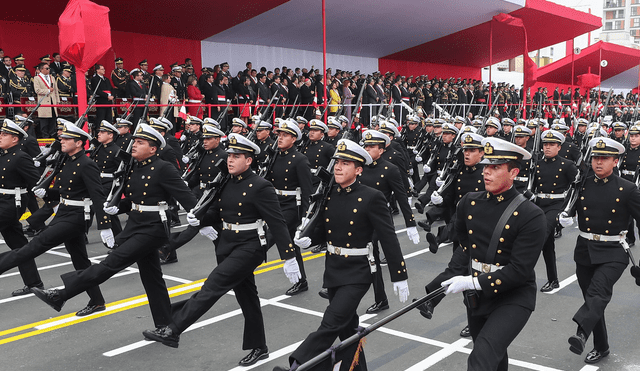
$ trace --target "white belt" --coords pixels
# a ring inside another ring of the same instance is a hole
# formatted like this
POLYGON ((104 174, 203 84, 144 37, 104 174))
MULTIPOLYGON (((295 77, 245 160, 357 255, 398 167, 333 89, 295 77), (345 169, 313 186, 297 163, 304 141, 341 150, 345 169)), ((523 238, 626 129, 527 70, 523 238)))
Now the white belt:
POLYGON ((528 182, 529 178, 527 177, 515 177, 516 182, 517 181, 524 182, 528 182))
POLYGON ((82 200, 72 200, 61 198, 60 199, 60 204, 62 204, 67 206, 80 207, 84 207, 84 219, 86 220, 90 220, 90 209, 92 205, 92 203, 91 199, 87 198, 86 198, 82 200))
POLYGON ((143 212, 158 212, 163 211, 168 209, 168 206, 166 202, 161 202, 157 205, 143 205, 137 204, 132 202, 132 204, 131 209, 136 211, 143 212))
POLYGON ((114 174, 112 173, 100 173, 100 177, 103 178, 114 178, 114 174))
POLYGON ((253 223, 237 224, 233 224, 225 222, 222 223, 222 230, 229 230, 236 231, 236 233, 240 231, 250 231, 254 230, 257 231, 260 241, 262 246, 266 246, 266 239, 265 232, 263 227, 265 222, 261 219, 259 219, 253 223))
POLYGON ((0 188, 0 193, 7 195, 14 195, 15 199, 15 204, 17 209, 20 209, 21 205, 21 195, 25 194, 28 192, 26 188, 23 188, 17 187, 13 189, 8 189, 0 188))
POLYGON ((629 170, 623 170, 620 172, 624 175, 630 175, 635 176, 635 171, 629 170))
POLYGON ((627 230, 621 232, 617 235, 604 235, 585 232, 579 230, 579 236, 589 240, 604 242, 621 242, 625 241, 625 236, 626 238, 627 230))
POLYGON ((561 199, 565 198, 565 194, 553 194, 537 193, 535 196, 540 199, 561 199))
POLYGON ((133 98, 134 101, 146 101, 146 99, 144 98, 133 98))
POLYGON ((313 175, 317 175, 319 169, 317 168, 315 169, 311 169, 312 176, 313 175))
POLYGON ((204 189, 206 188, 208 184, 207 183, 203 183, 201 182, 199 186, 201 188, 199 189, 204 189))
POLYGON ((18 187, 14 189, 8 189, 0 188, 0 193, 7 195, 18 195, 25 194, 28 192, 27 189, 18 187))
POLYGON ((191 99, 187 101, 190 103, 200 103, 203 101, 199 100, 191 100, 191 99))
POLYGON ((407 148, 412 150, 416 149, 417 146, 407 146, 407 148))
POLYGON ((278 195, 287 196, 296 196, 296 201, 298 206, 302 205, 301 204, 301 190, 298 186, 295 191, 292 191, 275 189, 275 193, 278 195))
POLYGON ((327 250, 329 253, 344 256, 367 256, 369 262, 371 273, 376 273, 377 269, 374 258, 373 251, 373 242, 368 242, 366 248, 346 248, 338 247, 327 243, 327 250))
POLYGON ((503 266, 499 266, 492 264, 484 263, 473 260, 472 261, 472 269, 473 269, 480 272, 486 273, 490 273, 495 272, 504 268, 503 266))

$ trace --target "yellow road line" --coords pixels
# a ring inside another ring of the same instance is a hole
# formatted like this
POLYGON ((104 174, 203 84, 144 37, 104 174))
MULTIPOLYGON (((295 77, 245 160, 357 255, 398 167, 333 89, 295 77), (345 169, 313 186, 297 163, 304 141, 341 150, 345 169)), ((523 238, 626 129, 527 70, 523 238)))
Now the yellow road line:
MULTIPOLYGON (((45 325, 65 320, 76 316, 72 313, 56 317, 6 330, 0 331, 0 337, 33 329, 33 330, 16 335, 0 340, 0 345, 12 342, 76 324, 117 313, 149 304, 146 295, 140 295, 107 304, 107 310, 87 317, 81 317, 56 325, 39 329, 37 328, 45 325), (132 304, 122 305, 132 301, 132 304)), ((192 282, 175 286, 168 289, 170 297, 175 297, 199 290, 206 279, 201 279, 192 282)), ((284 267, 281 259, 260 264, 254 272, 256 275, 284 267)), ((310 252, 302 253, 304 261, 312 260, 318 258, 323 257, 325 253, 314 254, 310 252)))

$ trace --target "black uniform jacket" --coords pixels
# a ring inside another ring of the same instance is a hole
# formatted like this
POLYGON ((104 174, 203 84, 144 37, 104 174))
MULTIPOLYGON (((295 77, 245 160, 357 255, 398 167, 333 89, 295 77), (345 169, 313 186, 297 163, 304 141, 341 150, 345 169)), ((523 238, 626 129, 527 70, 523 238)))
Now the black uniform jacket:
MULTIPOLYGON (((39 171, 35 166, 31 156, 20 149, 21 145, 19 144, 5 150, 0 150, 0 188, 5 189, 15 190, 15 188, 21 188, 31 190, 38 180, 40 175, 39 171)), ((15 209, 15 195, 5 195, 0 192, 0 212, 2 212, 4 217, 8 216, 12 217, 16 216, 15 209)), ((27 193, 21 196, 22 213, 26 205, 26 201, 27 193)))
POLYGON ((535 309, 536 291, 535 273, 534 269, 544 243, 546 228, 546 220, 541 209, 530 202, 524 202, 512 213, 502 231, 495 255, 487 259, 487 249, 496 225, 502 214, 514 197, 520 193, 513 187, 497 196, 485 191, 467 193, 458 204, 455 228, 462 248, 456 249, 447 269, 426 286, 428 293, 439 288, 442 282, 455 276, 472 274, 477 277, 482 289, 478 291, 480 297, 478 308, 472 310, 473 315, 485 315, 502 305, 517 305, 531 310, 535 309), (470 260, 504 267, 498 271, 487 273, 471 269, 470 260))
MULTIPOLYGON (((368 243, 372 241, 373 232, 377 231, 377 236, 388 262, 388 266, 392 283, 405 280, 408 276, 406 267, 384 195, 379 191, 362 184, 357 180, 352 185, 345 188, 336 185, 330 193, 322 217, 323 222, 319 223, 315 230, 312 239, 313 243, 326 242, 334 246, 344 248, 366 248, 368 243)), ((346 256, 328 253, 326 255, 323 287, 329 288, 352 284, 368 284, 372 282, 372 276, 367 256, 346 256)))
POLYGON ((185 184, 176 168, 171 164, 161 159, 157 156, 152 156, 144 161, 136 162, 126 179, 125 198, 119 203, 120 212, 129 212, 129 218, 123 231, 118 235, 118 239, 126 239, 135 234, 143 234, 155 236, 165 235, 165 229, 158 212, 144 212, 131 210, 131 203, 146 206, 157 206, 160 201, 168 202, 172 196, 187 210, 191 210, 196 204, 195 196, 185 184))
MULTIPOLYGON (((279 252, 280 258, 284 260, 295 257, 295 249, 292 242, 273 187, 269 182, 248 169, 240 175, 232 176, 222 191, 219 198, 209 209, 203 220, 203 224, 214 225, 223 221, 232 224, 243 224, 252 223, 260 219, 264 220, 271 231, 279 252)), ((228 255, 235 249, 264 249, 261 245, 256 231, 235 231, 222 229, 215 247, 217 255, 228 255)))
MULTIPOLYGON (((606 178, 600 179, 593 175, 587 178, 580 192, 576 205, 578 217, 578 224, 580 231, 590 233, 606 235, 618 235, 622 230, 627 230, 630 216, 637 220, 640 218, 640 190, 632 183, 613 174, 606 178)), ((578 236, 574 256, 575 263, 586 265, 614 262, 628 263, 628 257, 620 243, 614 241, 609 242, 589 240, 578 236)))
MULTIPOLYGON (((309 198, 312 191, 312 178, 308 158, 293 148, 293 147, 285 151, 280 151, 271 170, 266 177, 273 185, 276 189, 286 191, 294 191, 299 187, 301 190, 301 202, 302 210, 307 210, 310 202, 309 198)), ((278 199, 283 210, 296 206, 296 196, 278 195, 278 199)))
POLYGON ((388 202, 390 202, 392 193, 394 194, 401 210, 407 227, 411 227, 416 226, 415 219, 408 202, 407 193, 399 170, 396 166, 380 157, 377 161, 373 161, 371 165, 365 165, 359 179, 361 183, 378 190, 382 192, 388 202))

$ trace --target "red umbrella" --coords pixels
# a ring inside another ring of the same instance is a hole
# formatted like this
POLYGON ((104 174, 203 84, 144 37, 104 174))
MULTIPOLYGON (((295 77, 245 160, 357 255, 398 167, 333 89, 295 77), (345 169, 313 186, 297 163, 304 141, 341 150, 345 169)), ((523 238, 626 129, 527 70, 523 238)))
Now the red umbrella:
POLYGON ((87 99, 84 74, 111 49, 111 30, 108 16, 109 8, 98 5, 88 0, 70 0, 58 21, 59 33, 59 45, 61 52, 61 56, 76 67, 76 72, 79 112, 85 112, 87 99))

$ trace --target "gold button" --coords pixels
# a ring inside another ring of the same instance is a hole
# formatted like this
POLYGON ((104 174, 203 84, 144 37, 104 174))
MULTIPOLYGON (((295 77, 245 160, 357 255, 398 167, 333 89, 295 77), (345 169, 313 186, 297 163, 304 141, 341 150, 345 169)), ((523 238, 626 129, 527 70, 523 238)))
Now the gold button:
POLYGON ((515 216, 518 216, 519 212, 518 214, 518 211, 516 211, 512 214, 515 216))
POLYGON ((506 230, 510 229, 510 225, 506 224, 508 225, 505 225, 505 229, 508 229, 506 230))
POLYGON ((500 254, 501 254, 502 250, 497 250, 497 253, 500 254))
POLYGON ((497 284, 495 285, 501 285, 501 280, 500 279, 496 279, 495 283, 497 284))
POLYGON ((478 246, 476 244, 472 244, 472 248, 476 249, 475 248, 478 246))
POLYGON ((353 213, 357 213, 357 209, 353 209, 353 213))
POLYGON ((612 213, 615 213, 616 212, 615 209, 612 209, 612 213))
POLYGON ((472 215, 468 215, 468 219, 471 220, 472 219, 472 215))
POLYGON ((473 231, 470 229, 468 232, 468 234, 473 234, 473 231))
POLYGON ((475 205, 477 203, 475 201, 471 201, 471 205, 475 205))
POLYGON ((329 222, 329 218, 325 218, 327 219, 324 221, 329 222))
POLYGON ((504 242, 504 238, 502 236, 499 240, 500 242, 504 242))
POLYGON ((585 221, 589 221, 589 217, 587 217, 586 216, 585 221))

